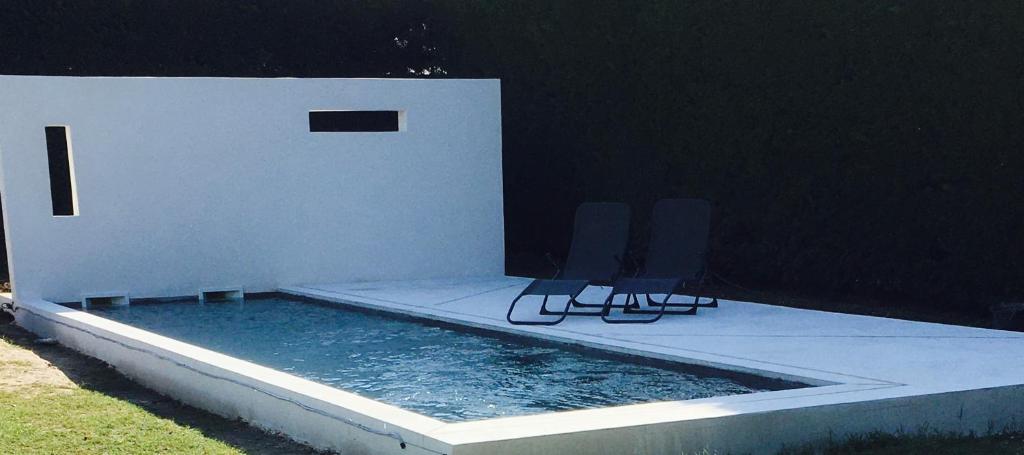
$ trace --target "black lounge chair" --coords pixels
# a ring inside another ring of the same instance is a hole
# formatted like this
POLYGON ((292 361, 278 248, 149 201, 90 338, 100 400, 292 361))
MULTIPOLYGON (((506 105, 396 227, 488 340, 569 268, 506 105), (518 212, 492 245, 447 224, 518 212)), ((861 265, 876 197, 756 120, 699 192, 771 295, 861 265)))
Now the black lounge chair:
POLYGON ((630 217, 629 205, 621 203, 583 203, 576 209, 572 241, 565 265, 550 279, 537 279, 530 283, 511 303, 506 317, 509 323, 517 325, 556 325, 570 315, 600 316, 602 311, 570 311, 570 307, 603 307, 603 304, 584 304, 575 300, 588 285, 611 285, 621 271, 621 260, 627 248, 630 217), (539 315, 557 315, 557 319, 541 320, 513 320, 512 315, 518 301, 526 296, 543 296, 539 315), (567 296, 564 307, 559 311, 548 310, 547 304, 551 296, 567 296))
POLYGON ((621 277, 614 282, 612 291, 606 299, 601 317, 607 323, 653 323, 666 314, 695 315, 699 307, 718 307, 717 297, 706 303, 700 302, 704 280, 708 273, 707 255, 709 239, 711 207, 708 201, 697 199, 664 199, 655 204, 651 222, 651 235, 644 267, 635 277, 621 277), (670 297, 685 292, 694 296, 693 303, 669 303, 670 297), (624 305, 612 305, 616 295, 626 295, 624 305), (612 308, 622 308, 622 317, 611 317, 612 308), (646 295, 646 307, 642 308, 637 295, 646 295), (651 317, 638 318, 625 316, 630 314, 655 315, 651 317), (654 299, 651 295, 664 295, 660 301, 654 299), (687 308, 679 310, 673 308, 687 308))

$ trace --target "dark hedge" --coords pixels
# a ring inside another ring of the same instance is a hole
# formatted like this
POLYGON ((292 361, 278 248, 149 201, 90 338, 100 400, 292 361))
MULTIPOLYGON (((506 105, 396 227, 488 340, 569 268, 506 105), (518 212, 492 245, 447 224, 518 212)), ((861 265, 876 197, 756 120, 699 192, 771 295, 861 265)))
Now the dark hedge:
POLYGON ((583 200, 622 200, 634 206, 636 245, 642 250, 647 213, 658 197, 703 196, 716 204, 713 264, 717 273, 750 286, 815 293, 846 293, 922 302, 953 309, 980 312, 993 302, 1020 299, 1024 293, 1024 157, 1024 1, 895 0, 826 2, 806 0, 646 0, 642 2, 591 0, 196 1, 88 0, 53 2, 9 0, 0 4, 0 74, 500 77, 503 85, 506 221, 510 269, 531 268, 543 252, 565 253, 573 207, 583 200))

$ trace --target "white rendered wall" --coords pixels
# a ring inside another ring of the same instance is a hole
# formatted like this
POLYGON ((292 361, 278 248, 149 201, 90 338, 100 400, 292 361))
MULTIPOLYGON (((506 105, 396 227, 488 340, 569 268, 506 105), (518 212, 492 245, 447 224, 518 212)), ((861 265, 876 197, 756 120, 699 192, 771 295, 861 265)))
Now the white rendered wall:
POLYGON ((297 283, 469 276, 501 275, 504 265, 499 81, 493 80, 257 79, 187 78, 97 78, 0 76, 0 181, 9 258, 16 297, 75 302, 87 294, 126 293, 134 297, 189 295, 210 287, 244 287, 246 291, 263 291, 297 283), (68 125, 73 153, 79 216, 52 217, 44 126, 68 125), (405 110, 405 131, 382 133, 310 133, 307 116, 310 110, 405 110))

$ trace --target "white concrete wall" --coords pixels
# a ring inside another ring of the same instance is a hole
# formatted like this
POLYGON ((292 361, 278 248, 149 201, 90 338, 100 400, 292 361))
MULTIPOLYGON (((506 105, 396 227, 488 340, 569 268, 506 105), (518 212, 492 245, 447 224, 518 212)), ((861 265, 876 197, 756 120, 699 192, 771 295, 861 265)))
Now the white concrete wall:
POLYGON ((253 79, 189 78, 97 78, 0 76, 0 188, 15 297, 77 302, 83 294, 127 293, 134 297, 189 295, 201 288, 239 285, 249 291, 262 291, 297 283, 491 275, 502 275, 504 264, 499 81, 493 80, 253 79), (80 215, 62 218, 52 217, 44 126, 69 125, 80 215), (405 110, 407 130, 395 133, 309 133, 309 110, 405 110))

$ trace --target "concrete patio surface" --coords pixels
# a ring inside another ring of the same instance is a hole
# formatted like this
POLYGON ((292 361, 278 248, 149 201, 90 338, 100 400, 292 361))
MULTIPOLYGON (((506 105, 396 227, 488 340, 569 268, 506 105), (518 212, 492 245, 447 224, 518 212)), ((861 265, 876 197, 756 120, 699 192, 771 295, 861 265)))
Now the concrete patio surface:
MULTIPOLYGON (((701 447, 749 452, 857 432, 928 429, 977 433, 1017 424, 1024 415, 1024 337, 1022 333, 808 310, 724 300, 719 308, 701 310, 697 316, 667 316, 653 325, 610 325, 591 317, 571 317, 558 326, 512 326, 504 319, 508 304, 530 280, 514 277, 304 285, 281 288, 287 293, 521 335, 807 383, 818 387, 676 402, 656 403, 449 424, 433 435, 457 446, 506 442, 502 447, 527 451, 554 435, 581 434, 623 427, 641 427, 669 423, 694 422, 676 437, 684 442, 649 446, 694 449, 701 447), (754 421, 734 418, 759 415, 754 421), (719 431, 721 425, 734 427, 732 431, 719 431)), ((525 301, 516 309, 519 318, 536 318, 537 301, 525 301)), ((607 289, 593 288, 584 293, 583 301, 601 302, 607 289)), ((565 438, 578 444, 591 438, 565 438)))

